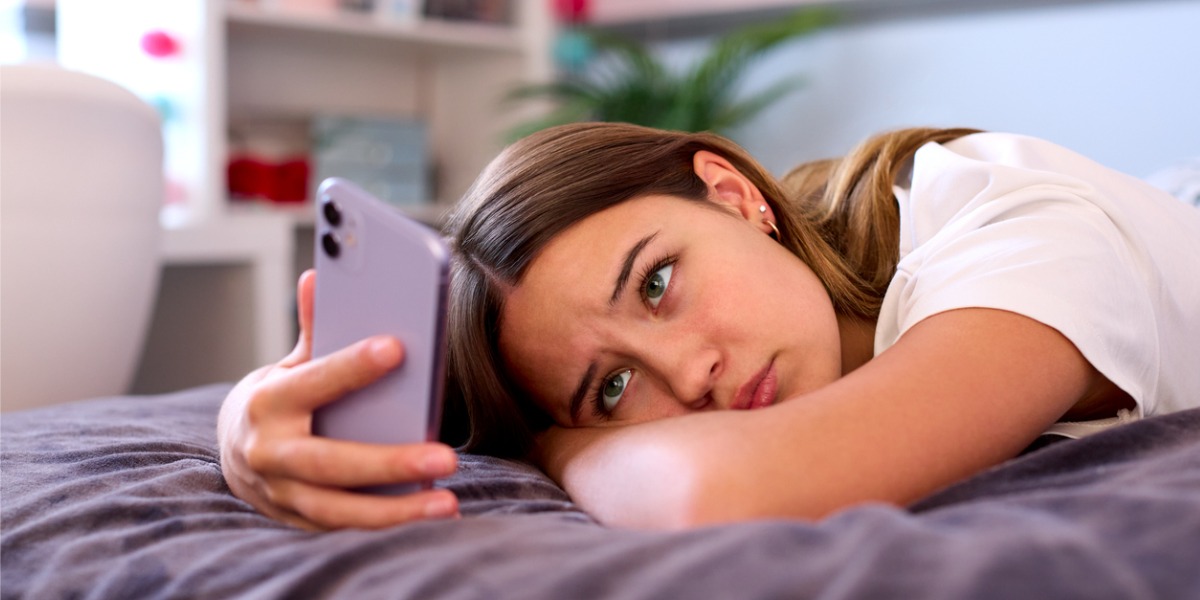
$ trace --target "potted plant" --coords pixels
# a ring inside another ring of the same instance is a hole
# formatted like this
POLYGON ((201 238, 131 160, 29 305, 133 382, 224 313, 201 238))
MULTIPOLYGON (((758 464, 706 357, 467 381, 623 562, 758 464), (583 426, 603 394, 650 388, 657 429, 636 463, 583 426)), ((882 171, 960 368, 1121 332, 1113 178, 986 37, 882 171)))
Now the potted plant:
POLYGON ((555 106, 547 115, 519 126, 510 133, 516 138, 553 125, 586 120, 625 122, 672 130, 725 132, 749 119, 774 102, 801 86, 803 80, 797 75, 788 76, 749 96, 740 97, 738 83, 751 62, 784 43, 815 32, 834 21, 829 10, 808 9, 795 12, 786 17, 765 23, 743 26, 715 40, 707 53, 688 68, 678 71, 670 70, 642 43, 610 33, 594 30, 583 32, 586 42, 606 60, 593 62, 593 67, 579 72, 569 71, 550 83, 524 85, 513 89, 507 96, 509 103, 536 99, 551 99, 555 106))

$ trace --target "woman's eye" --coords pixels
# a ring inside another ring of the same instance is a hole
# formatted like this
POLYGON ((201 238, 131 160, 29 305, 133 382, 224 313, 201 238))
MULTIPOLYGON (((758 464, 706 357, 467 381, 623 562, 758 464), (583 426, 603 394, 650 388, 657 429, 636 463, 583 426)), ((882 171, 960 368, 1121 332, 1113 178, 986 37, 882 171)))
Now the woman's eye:
POLYGON ((645 297, 652 307, 657 308, 662 297, 665 293, 668 287, 673 269, 673 264, 668 264, 653 272, 646 281, 644 288, 645 297))
POLYGON ((605 381, 601 390, 601 399, 603 403, 605 411, 611 413, 615 408, 623 396, 626 386, 632 374, 632 370, 626 370, 610 378, 605 381))

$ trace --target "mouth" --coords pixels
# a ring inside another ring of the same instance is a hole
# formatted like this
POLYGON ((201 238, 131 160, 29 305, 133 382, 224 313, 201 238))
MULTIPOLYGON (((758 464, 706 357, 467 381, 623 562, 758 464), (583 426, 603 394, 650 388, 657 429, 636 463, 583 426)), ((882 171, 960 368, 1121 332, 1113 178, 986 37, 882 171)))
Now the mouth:
POLYGON ((746 410, 762 408, 775 404, 778 385, 778 379, 773 360, 751 379, 737 389, 733 409, 746 410))

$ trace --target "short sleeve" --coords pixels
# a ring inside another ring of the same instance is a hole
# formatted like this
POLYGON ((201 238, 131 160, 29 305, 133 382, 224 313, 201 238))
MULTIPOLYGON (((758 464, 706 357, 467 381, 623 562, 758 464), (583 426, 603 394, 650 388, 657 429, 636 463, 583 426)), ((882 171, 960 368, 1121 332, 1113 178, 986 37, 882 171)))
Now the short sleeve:
POLYGON ((1056 329, 1072 342, 1095 368, 1132 396, 1144 410, 1152 409, 1159 350, 1152 295, 1148 293, 1142 258, 1120 225, 1091 200, 1092 188, 1079 179, 1057 173, 962 157, 939 146, 928 146, 919 151, 911 189, 900 192, 902 257, 887 293, 877 329, 876 353, 882 352, 912 326, 931 315, 960 308, 993 308, 1024 315, 1056 329))

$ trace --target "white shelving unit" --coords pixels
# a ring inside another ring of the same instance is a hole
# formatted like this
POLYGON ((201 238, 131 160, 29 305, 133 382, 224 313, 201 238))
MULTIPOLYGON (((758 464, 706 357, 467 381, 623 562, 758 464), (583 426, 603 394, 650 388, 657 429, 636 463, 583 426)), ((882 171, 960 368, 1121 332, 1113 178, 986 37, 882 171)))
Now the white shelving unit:
POLYGON ((337 13, 332 15, 320 12, 289 10, 285 8, 267 8, 255 3, 236 2, 225 5, 226 20, 235 26, 258 27, 296 33, 305 31, 322 36, 340 34, 357 38, 378 38, 408 43, 420 49, 454 48, 521 53, 523 48, 518 29, 508 26, 439 21, 428 19, 384 18, 369 14, 337 13))
POLYGON ((412 209, 418 219, 437 221, 501 147, 503 132, 521 115, 500 110, 500 98, 515 83, 549 79, 553 70, 549 48, 554 28, 545 1, 513 0, 514 20, 510 26, 411 18, 400 19, 338 11, 288 10, 288 3, 235 0, 58 0, 58 54, 62 65, 116 81, 165 110, 166 170, 169 192, 163 215, 165 234, 163 287, 136 390, 150 392, 238 377, 255 366, 277 360, 290 348, 294 333, 292 307, 295 275, 311 262, 311 206, 237 203, 228 198, 225 172, 233 135, 276 136, 282 145, 304 143, 313 118, 329 115, 422 119, 428 126, 435 198, 412 209), (163 32, 176 42, 177 51, 167 56, 148 56, 140 43, 147 32, 163 32), (211 293, 211 301, 195 301, 194 295, 211 293), (201 365, 189 374, 186 363, 201 365))

